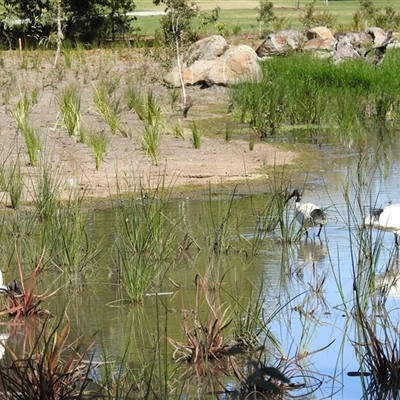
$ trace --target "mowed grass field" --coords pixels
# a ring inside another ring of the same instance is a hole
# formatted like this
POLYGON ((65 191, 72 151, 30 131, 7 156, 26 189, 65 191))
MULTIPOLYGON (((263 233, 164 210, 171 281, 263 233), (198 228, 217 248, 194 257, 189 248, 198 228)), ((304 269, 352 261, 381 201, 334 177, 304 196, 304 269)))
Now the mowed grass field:
MULTIPOLYGON (((195 2, 202 11, 210 11, 218 5, 221 9, 219 21, 225 24, 229 31, 240 29, 241 33, 249 33, 256 32, 258 28, 258 24, 257 19, 258 13, 256 9, 259 5, 259 1, 242 1, 220 0, 215 2, 199 0, 195 2)), ((359 0, 345 1, 325 1, 317 0, 317 12, 328 12, 335 16, 340 29, 345 29, 350 23, 354 14, 360 6, 359 0)), ((299 0, 299 8, 297 8, 297 0, 281 0, 273 2, 275 15, 288 21, 286 28, 300 28, 301 24, 299 20, 304 10, 304 7, 312 1, 299 0)), ((159 16, 153 16, 151 17, 139 17, 133 25, 140 28, 142 34, 153 34, 159 27, 159 16)), ((151 0, 140 0, 135 2, 136 6, 136 11, 162 11, 165 7, 164 3, 156 7, 151 0)), ((400 0, 374 0, 375 7, 382 8, 390 4, 393 5, 396 9, 400 9, 400 0)), ((217 27, 210 26, 207 33, 214 33, 218 31, 217 27)))

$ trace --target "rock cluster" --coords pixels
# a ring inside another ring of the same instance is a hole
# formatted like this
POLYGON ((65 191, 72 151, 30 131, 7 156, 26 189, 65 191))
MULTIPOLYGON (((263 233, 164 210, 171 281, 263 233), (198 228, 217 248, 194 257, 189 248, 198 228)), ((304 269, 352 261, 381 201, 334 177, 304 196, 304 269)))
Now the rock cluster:
MULTIPOLYGON (((260 46, 255 50, 246 45, 230 46, 222 36, 216 35, 202 39, 191 46, 181 68, 181 75, 183 82, 187 85, 199 84, 207 86, 222 85, 226 86, 247 80, 258 81, 262 80, 262 71, 259 60, 283 54, 292 51, 312 51, 321 57, 331 57, 335 63, 351 58, 366 57, 368 53, 372 54, 369 60, 377 65, 381 62, 387 48, 399 46, 399 34, 390 32, 386 33, 381 28, 375 27, 368 28, 365 32, 340 32, 333 34, 330 29, 321 26, 313 28, 304 33, 294 29, 288 29, 275 32, 268 35, 260 46)), ((178 67, 174 67, 164 78, 165 83, 173 87, 181 86, 181 81, 178 67)))
MULTIPOLYGON (((262 78, 262 71, 257 54, 251 47, 246 45, 232 46, 228 45, 224 38, 220 34, 202 39, 191 46, 187 60, 184 64, 182 70, 182 78, 184 83, 188 85, 201 84, 208 86, 217 85, 226 85, 234 84, 248 79, 259 82, 262 78)), ((174 67, 164 78, 164 82, 173 87, 177 87, 181 85, 178 67, 174 67)))
MULTIPOLYGON (((256 50, 257 55, 261 58, 270 57, 276 55, 281 55, 285 53, 289 50, 296 50, 313 51, 321 56, 332 57, 336 63, 348 58, 358 58, 364 56, 368 48, 379 48, 385 41, 389 33, 384 32, 381 28, 376 27, 372 27, 363 32, 338 32, 334 34, 326 27, 316 27, 311 29, 305 34, 292 29, 279 31, 269 34, 264 41, 256 50)), ((398 46, 396 39, 399 35, 393 34, 390 39, 390 43, 386 43, 388 48, 398 46)))

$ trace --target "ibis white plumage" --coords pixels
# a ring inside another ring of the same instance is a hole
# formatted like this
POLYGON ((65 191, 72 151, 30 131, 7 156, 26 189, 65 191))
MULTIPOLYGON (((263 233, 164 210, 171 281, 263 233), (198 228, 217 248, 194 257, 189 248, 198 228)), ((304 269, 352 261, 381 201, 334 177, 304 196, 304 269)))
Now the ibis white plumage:
POLYGON ((395 237, 395 244, 399 246, 400 224, 400 204, 393 204, 395 205, 390 205, 384 208, 375 209, 371 210, 369 214, 367 214, 364 221, 366 226, 374 228, 379 230, 386 231, 394 233, 395 237))
POLYGON ((9 293, 9 287, 8 285, 4 285, 3 282, 3 275, 1 269, 0 271, 0 293, 3 292, 9 293))
POLYGON ((318 206, 312 203, 301 203, 302 193, 301 189, 295 189, 286 201, 286 203, 295 196, 295 206, 297 211, 296 218, 300 224, 302 228, 300 229, 305 229, 306 234, 308 237, 308 229, 312 227, 312 228, 319 227, 317 237, 319 237, 323 226, 327 224, 327 219, 325 214, 323 210, 318 206))

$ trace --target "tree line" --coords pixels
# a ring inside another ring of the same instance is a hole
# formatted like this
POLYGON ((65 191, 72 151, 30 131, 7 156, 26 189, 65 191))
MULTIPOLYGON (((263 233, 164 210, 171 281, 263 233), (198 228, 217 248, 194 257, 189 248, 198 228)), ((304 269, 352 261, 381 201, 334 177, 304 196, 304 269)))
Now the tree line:
POLYGON ((136 18, 126 14, 135 10, 135 4, 133 0, 0 0, 1 19, 0 28, 1 39, 4 45, 14 46, 17 39, 22 39, 30 45, 57 42, 57 37, 60 33, 56 28, 61 19, 63 39, 87 42, 100 41, 107 38, 123 37, 132 32, 132 21, 136 18))

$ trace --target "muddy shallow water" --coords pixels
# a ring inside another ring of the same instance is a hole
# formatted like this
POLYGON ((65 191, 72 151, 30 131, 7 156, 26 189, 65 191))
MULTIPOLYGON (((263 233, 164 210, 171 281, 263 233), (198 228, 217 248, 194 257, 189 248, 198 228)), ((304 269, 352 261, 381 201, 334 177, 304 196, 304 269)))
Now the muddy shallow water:
MULTIPOLYGON (((376 154, 371 153, 361 162, 358 154, 337 159, 334 170, 321 176, 305 177, 305 193, 302 201, 317 203, 327 211, 328 221, 319 240, 310 229, 310 238, 303 237, 299 243, 283 246, 277 232, 266 235, 258 255, 250 260, 233 251, 213 264, 213 276, 217 281, 223 277, 222 301, 229 302, 230 297, 241 301, 250 297, 252 287, 262 288, 264 313, 267 317, 280 310, 269 325, 287 358, 314 353, 304 358, 308 376, 292 372, 292 382, 306 383, 307 388, 297 394, 310 392, 314 385, 319 387, 314 398, 327 397, 349 399, 358 399, 362 397, 360 378, 347 376, 348 372, 358 371, 360 366, 352 343, 358 339, 354 321, 351 315, 354 310, 354 277, 353 266, 357 264, 359 246, 356 229, 361 217, 361 210, 356 203, 357 191, 361 190, 366 211, 373 206, 383 206, 398 201, 397 185, 400 165, 395 155, 400 153, 400 146, 396 144, 376 162, 376 154), (350 205, 343 199, 346 186, 349 192, 350 205)), ((99 244, 98 271, 80 293, 68 286, 46 306, 57 315, 61 315, 65 307, 72 322, 73 336, 96 337, 95 360, 111 354, 118 359, 125 358, 133 368, 140 370, 144 360, 151 360, 154 355, 154 339, 165 335, 184 342, 181 309, 195 308, 195 279, 198 274, 202 275, 209 261, 206 252, 199 251, 184 259, 179 267, 168 270, 161 289, 164 295, 146 297, 142 306, 119 300, 121 296, 116 280, 111 254, 115 233, 114 228, 115 209, 92 211, 89 216, 89 239, 99 244)), ((180 215, 192 230, 200 247, 204 248, 210 228, 231 198, 228 190, 213 188, 210 200, 206 190, 203 198, 195 200, 185 199, 172 201, 169 205, 172 214, 180 215)), ((250 189, 243 188, 234 194, 233 208, 237 229, 245 240, 253 240, 258 216, 265 207, 266 198, 263 194, 252 195, 250 189)), ((389 281, 390 291, 385 305, 395 326, 400 322, 397 287, 391 285, 397 276, 394 249, 394 237, 391 233, 382 234, 372 231, 373 241, 381 243, 377 269, 377 284, 383 280, 381 275, 390 267, 392 275, 389 281)), ((224 377, 225 384, 232 389, 236 383, 233 378, 224 377)), ((232 235, 232 249, 239 248, 237 237, 232 235)), ((18 336, 10 336, 10 342, 18 342, 18 336)), ((168 348, 166 353, 171 360, 172 349, 168 348)), ((194 386, 188 393, 197 392, 194 386)), ((205 392, 217 390, 215 386, 205 392)))
MULTIPOLYGON (((289 358, 303 352, 308 353, 330 346, 306 359, 310 373, 323 382, 317 397, 333 395, 334 398, 359 399, 362 395, 359 377, 347 377, 348 371, 358 371, 360 366, 355 354, 352 342, 357 340, 354 321, 349 315, 354 308, 353 273, 352 267, 357 261, 358 245, 352 235, 356 222, 349 216, 348 207, 343 196, 344 186, 349 185, 351 196, 355 197, 357 157, 337 160, 337 170, 307 183, 303 201, 312 201, 327 209, 329 221, 319 240, 311 229, 309 240, 304 237, 299 243, 283 247, 273 234, 267 236, 257 257, 248 265, 239 258, 231 257, 217 265, 224 277, 224 290, 229 291, 232 296, 242 296, 248 294, 252 283, 258 285, 263 281, 264 311, 269 316, 278 308, 283 307, 271 324, 271 329, 289 358)), ((131 345, 131 355, 134 361, 140 351, 145 351, 147 339, 142 329, 137 329, 138 310, 129 306, 121 308, 113 306, 116 288, 107 283, 102 289, 93 289, 88 304, 82 303, 79 326, 82 333, 91 334, 95 329, 103 328, 101 335, 108 352, 121 353, 123 345, 132 340, 137 343, 137 347, 131 345)), ((372 167, 370 162, 366 162, 365 180, 361 183, 369 197, 364 199, 366 208, 385 205, 392 201, 396 202, 399 165, 394 159, 388 167, 386 159, 377 167, 372 167)), ((192 266, 184 265, 177 271, 170 271, 168 276, 186 292, 164 297, 163 301, 170 310, 180 309, 183 300, 193 299, 195 273, 203 273, 207 258, 200 253, 192 266)), ((265 196, 247 196, 243 193, 237 193, 233 208, 241 222, 240 232, 249 239, 254 233, 257 210, 264 210, 265 196)), ((154 298, 147 298, 141 311, 146 315, 145 321, 151 331, 155 331, 154 321, 164 321, 170 336, 182 339, 182 321, 179 313, 165 313, 157 309, 154 298)), ((196 225, 200 232, 206 232, 205 207, 209 207, 209 201, 187 201, 174 202, 170 207, 175 207, 196 225)), ((378 272, 383 273, 393 257, 393 235, 389 233, 382 235, 372 232, 376 240, 382 240, 378 272)), ((400 321, 400 314, 396 311, 398 299, 389 295, 386 305, 393 321, 400 321)), ((106 212, 101 217, 96 215, 94 224, 95 230, 109 217, 106 212)), ((213 213, 219 213, 222 199, 212 201, 213 213)), ((310 385, 316 384, 299 374, 291 380, 301 382, 305 380, 310 385)), ((166 291, 171 290, 171 286, 167 284, 166 291)))

